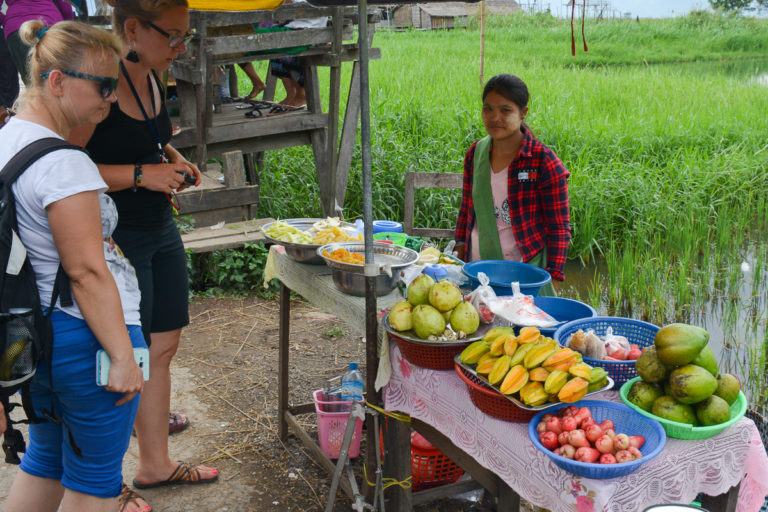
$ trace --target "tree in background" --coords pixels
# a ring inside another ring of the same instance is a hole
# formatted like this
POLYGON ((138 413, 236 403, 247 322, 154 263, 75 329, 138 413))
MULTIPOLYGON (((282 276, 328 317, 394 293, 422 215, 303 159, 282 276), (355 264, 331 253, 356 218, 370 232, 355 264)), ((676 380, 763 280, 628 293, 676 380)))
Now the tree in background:
POLYGON ((768 0, 709 0, 711 7, 716 10, 729 11, 735 11, 739 10, 748 11, 768 9, 768 0))

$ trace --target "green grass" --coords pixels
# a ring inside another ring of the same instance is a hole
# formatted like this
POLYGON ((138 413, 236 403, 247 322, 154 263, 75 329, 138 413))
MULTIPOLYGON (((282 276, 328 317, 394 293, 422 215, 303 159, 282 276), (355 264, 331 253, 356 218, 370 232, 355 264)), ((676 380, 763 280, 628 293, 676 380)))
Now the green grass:
MULTIPOLYGON (((569 22, 542 15, 490 17, 486 33, 485 79, 501 71, 521 75, 532 91, 528 121, 540 140, 554 149, 571 173, 569 184, 573 233, 569 257, 607 267, 607 276, 599 273, 581 295, 603 311, 665 323, 674 320, 698 322, 709 303, 724 333, 722 343, 738 352, 733 364, 748 381, 753 380, 752 399, 766 404, 766 303, 768 272, 764 242, 768 224, 768 89, 753 78, 768 73, 768 21, 699 13, 668 20, 616 20, 586 23, 589 52, 571 56, 569 22), (738 268, 745 259, 753 263, 749 280, 738 268)), ((479 78, 480 33, 475 22, 467 30, 378 32, 373 43, 382 49, 382 59, 371 63, 373 218, 403 219, 404 175, 410 171, 461 172, 465 150, 484 133, 480 119, 481 85, 479 78)), ((260 217, 309 217, 321 214, 311 149, 302 146, 268 153, 268 170, 261 175, 260 217)), ((456 191, 421 191, 416 194, 416 223, 421 226, 454 227, 459 197, 456 191)), ((362 214, 359 146, 354 157, 345 204, 347 217, 362 214)), ((321 87, 328 87, 328 74, 321 72, 321 87)))

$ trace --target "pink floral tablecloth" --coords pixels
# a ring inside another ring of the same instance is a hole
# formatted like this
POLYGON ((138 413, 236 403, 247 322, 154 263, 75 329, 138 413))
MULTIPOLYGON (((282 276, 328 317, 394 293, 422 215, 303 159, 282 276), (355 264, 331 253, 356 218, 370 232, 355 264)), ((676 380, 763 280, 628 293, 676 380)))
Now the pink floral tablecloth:
MULTIPOLYGON (((653 504, 691 502, 700 491, 713 497, 722 494, 741 481, 737 511, 742 512, 758 512, 768 493, 768 457, 754 423, 746 417, 717 436, 702 441, 688 441, 669 438, 663 452, 636 471, 624 477, 605 480, 583 478, 564 471, 554 465, 548 457, 536 449, 527 436, 527 423, 510 423, 487 416, 471 402, 464 383, 453 371, 433 371, 413 365, 402 357, 397 347, 393 346, 390 351, 392 376, 383 394, 387 410, 404 412, 431 425, 452 440, 454 444, 500 477, 522 497, 535 505, 557 512, 625 512, 640 511, 653 504)), ((615 390, 593 395, 598 399, 619 400, 615 390)))

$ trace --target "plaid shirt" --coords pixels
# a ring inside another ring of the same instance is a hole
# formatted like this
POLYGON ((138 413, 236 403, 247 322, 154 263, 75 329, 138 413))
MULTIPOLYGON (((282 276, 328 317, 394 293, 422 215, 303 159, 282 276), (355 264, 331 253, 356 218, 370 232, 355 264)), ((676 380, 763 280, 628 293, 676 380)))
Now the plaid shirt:
MULTIPOLYGON (((564 281, 563 270, 571 237, 567 180, 570 175, 554 152, 532 136, 530 132, 524 130, 525 137, 518 156, 508 167, 508 198, 512 228, 524 262, 528 261, 546 247, 547 251, 547 270, 554 279, 564 281)), ((464 164, 463 190, 455 234, 455 241, 465 244, 465 259, 471 256, 471 234, 475 221, 475 215, 472 195, 475 142, 466 153, 464 164)))

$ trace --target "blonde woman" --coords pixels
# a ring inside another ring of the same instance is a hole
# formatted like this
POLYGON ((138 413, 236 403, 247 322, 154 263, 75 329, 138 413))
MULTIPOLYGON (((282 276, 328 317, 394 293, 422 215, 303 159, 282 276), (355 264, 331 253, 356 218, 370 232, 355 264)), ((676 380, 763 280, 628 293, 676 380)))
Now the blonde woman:
POLYGON ((113 9, 112 27, 125 46, 119 69, 118 101, 113 103, 106 119, 76 142, 88 141, 86 147, 109 187, 109 194, 116 203, 120 218, 114 237, 136 270, 141 291, 141 322, 150 350, 151 376, 145 387, 135 426, 140 457, 133 485, 141 489, 180 483, 193 484, 212 482, 218 478, 217 469, 177 461, 170 457, 168 444, 169 424, 188 423, 184 416, 170 414, 171 375, 170 363, 178 348, 182 328, 188 324, 188 279, 185 253, 178 230, 173 221, 172 201, 175 192, 185 187, 185 178, 200 182, 199 170, 170 145, 171 125, 158 75, 167 69, 175 58, 186 51, 186 42, 190 41, 189 16, 186 0, 108 0, 113 9))
MULTIPOLYGON (((138 285, 132 268, 108 239, 117 221, 113 202, 103 193, 107 187, 92 160, 78 150, 58 150, 41 157, 20 176, 13 186, 20 237, 26 247, 36 275, 41 304, 50 304, 52 289, 59 263, 70 279, 75 304, 66 307, 58 303, 50 315, 55 335, 51 374, 45 364, 40 366, 32 383, 31 394, 37 410, 54 405, 54 413, 64 421, 30 425, 29 445, 5 503, 7 512, 51 511, 116 512, 122 488, 122 459, 127 449, 143 383, 142 372, 134 361, 134 348, 146 348, 140 326, 138 285), (112 362, 106 388, 96 385, 96 351, 102 348, 110 355, 112 362)), ((74 126, 98 123, 105 118, 115 98, 121 42, 113 35, 82 23, 65 21, 48 28, 39 20, 23 23, 18 36, 32 48, 28 59, 29 84, 17 115, 0 132, 0 167, 29 143, 48 137, 68 138, 74 126)))

